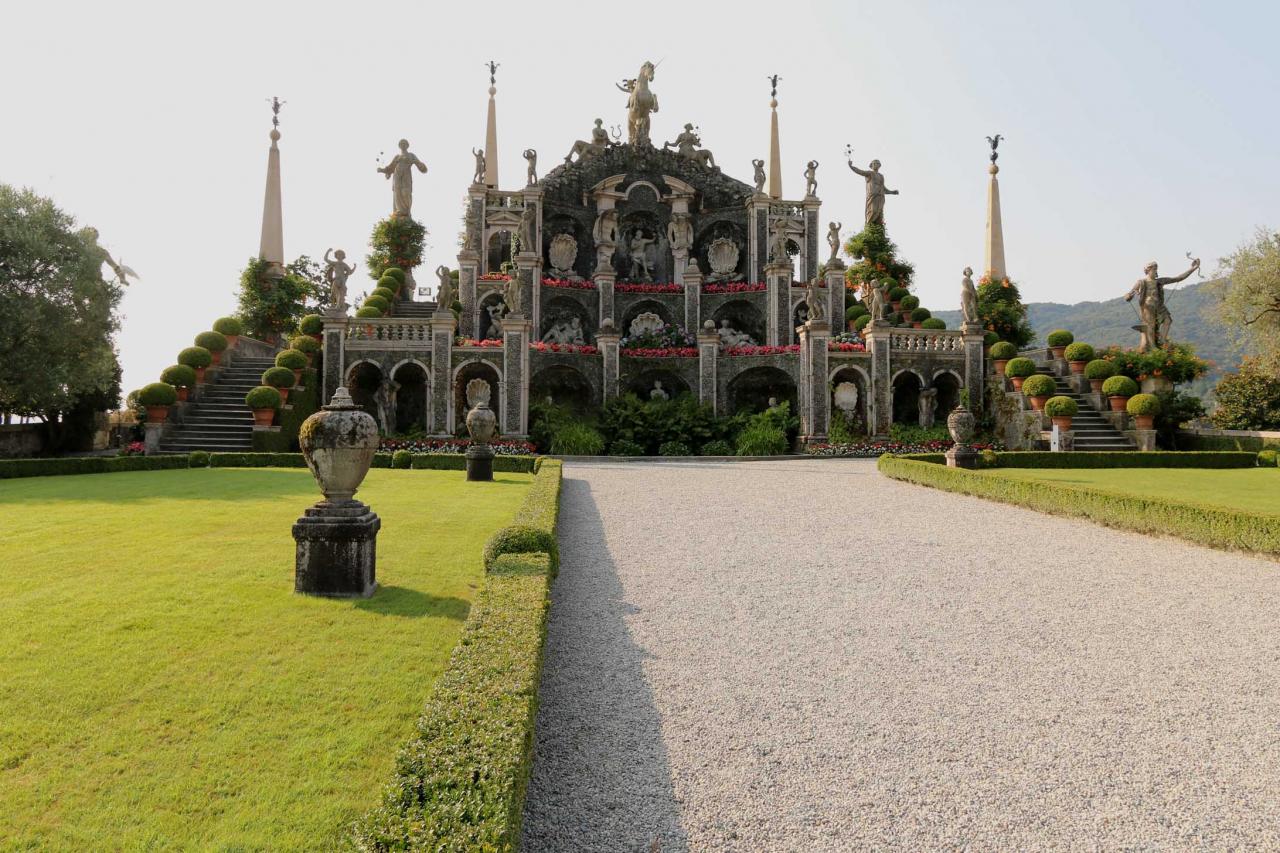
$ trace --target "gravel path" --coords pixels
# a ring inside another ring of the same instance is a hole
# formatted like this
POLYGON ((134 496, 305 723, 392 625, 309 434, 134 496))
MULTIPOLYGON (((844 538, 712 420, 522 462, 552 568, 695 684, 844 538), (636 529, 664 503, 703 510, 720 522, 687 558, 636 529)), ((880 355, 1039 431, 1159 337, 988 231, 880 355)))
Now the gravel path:
POLYGON ((780 463, 567 464, 560 526, 562 566, 554 588, 533 771, 525 808, 525 851, 559 850, 1150 849, 1280 848, 1280 566, 1268 561, 1135 535, 888 480, 870 462, 797 460, 780 463))

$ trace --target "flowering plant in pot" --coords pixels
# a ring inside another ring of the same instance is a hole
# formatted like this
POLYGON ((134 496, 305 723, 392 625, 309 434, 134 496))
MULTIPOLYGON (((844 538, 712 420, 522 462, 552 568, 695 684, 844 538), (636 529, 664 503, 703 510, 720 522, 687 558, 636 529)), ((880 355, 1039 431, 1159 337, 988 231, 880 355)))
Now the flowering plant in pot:
POLYGON ((1072 374, 1083 374, 1088 362, 1094 358, 1095 353, 1094 349, 1090 344, 1083 342, 1074 342, 1065 348, 1064 355, 1069 364, 1072 374))
POLYGON ((1073 418, 1078 412, 1078 404, 1070 397, 1059 395, 1050 398, 1044 405, 1044 413, 1050 417, 1052 424, 1062 430, 1070 430, 1073 418))
POLYGON ((1065 348, 1074 341, 1074 336, 1070 331, 1064 330, 1055 330, 1046 335, 1046 342, 1055 359, 1060 359, 1064 358, 1065 348))
POLYGON ((277 366, 266 369, 261 376, 262 385, 269 386, 278 390, 282 403, 287 402, 289 390, 295 385, 296 379, 292 370, 284 367, 277 366))
POLYGON ((1113 362, 1103 359, 1095 359, 1090 361, 1085 365, 1084 374, 1090 383, 1092 391, 1101 393, 1104 381, 1117 374, 1117 368, 1113 362))
POLYGON ((1056 383, 1051 377, 1041 374, 1036 374, 1026 378, 1023 382, 1021 391, 1028 399, 1034 410, 1039 411, 1044 410, 1046 403, 1056 392, 1056 383))
POLYGON ((245 401, 247 406, 253 410, 255 426, 271 426, 277 410, 283 402, 280 392, 274 387, 264 385, 253 388, 246 394, 245 401))
POLYGON ((1160 399, 1153 394, 1139 393, 1129 398, 1126 404, 1126 410, 1134 419, 1135 430, 1150 430, 1154 428, 1154 418, 1160 411, 1160 399))
POLYGON ((1004 374, 1009 361, 1017 356, 1017 349, 1015 345, 1006 341, 998 341, 990 346, 989 354, 993 361, 994 370, 998 374, 1004 374))
POLYGON ((194 340, 195 345, 204 348, 210 352, 213 366, 220 364, 222 353, 228 348, 227 338, 221 333, 214 331, 206 331, 197 335, 194 340))
POLYGON ((1111 410, 1121 412, 1126 411, 1126 405, 1129 398, 1137 394, 1139 390, 1137 383, 1130 377, 1121 375, 1116 375, 1104 380, 1102 387, 1102 393, 1109 398, 1111 410))
POLYGON ((179 363, 166 368, 160 375, 161 382, 175 387, 178 402, 187 402, 190 388, 194 387, 197 381, 196 371, 191 366, 179 363))
POLYGON ((277 354, 275 361, 276 366, 290 369, 293 373, 295 378, 295 383, 301 380, 302 370, 308 366, 308 358, 306 354, 294 349, 286 349, 277 354))
POLYGON ((238 318, 229 316, 220 318, 212 324, 213 331, 220 333, 226 338, 228 348, 234 347, 243 331, 243 324, 238 318))
POLYGON ((138 393, 138 402, 147 409, 147 423, 161 423, 167 420, 169 409, 177 400, 177 392, 173 386, 163 382, 156 382, 144 386, 138 393))
POLYGON ((212 364, 212 355, 208 350, 202 347, 194 346, 183 349, 179 354, 177 360, 179 364, 190 366, 194 369, 197 383, 203 382, 206 368, 212 364))
POLYGON ((1018 357, 1010 360, 1005 367, 1005 375, 1012 382, 1014 389, 1020 391, 1026 378, 1036 373, 1036 365, 1030 358, 1018 357))

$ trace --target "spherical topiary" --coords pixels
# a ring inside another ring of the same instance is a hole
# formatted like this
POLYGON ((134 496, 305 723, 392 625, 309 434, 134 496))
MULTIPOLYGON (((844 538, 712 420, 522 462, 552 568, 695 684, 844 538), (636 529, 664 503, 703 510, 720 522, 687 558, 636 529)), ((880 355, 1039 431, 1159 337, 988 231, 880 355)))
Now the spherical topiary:
POLYGON ((270 386, 276 388, 291 388, 295 383, 295 376, 292 369, 284 367, 277 366, 266 369, 261 376, 261 383, 266 386, 270 386))
POLYGON ((375 288, 386 289, 394 294, 399 292, 403 286, 404 282, 402 279, 397 279, 393 276, 383 275, 376 283, 375 288))
POLYGON ((1274 449, 1265 449, 1257 453, 1257 463, 1259 467, 1277 467, 1277 461, 1280 454, 1274 449))
POLYGON ((305 354, 299 351, 291 349, 286 349, 277 354, 275 361, 276 366, 287 368, 291 370, 304 369, 307 365, 307 358, 305 354))
POLYGON ((278 409, 282 404, 282 399, 278 390, 272 386, 262 385, 252 389, 246 394, 245 401, 247 406, 252 409, 278 409))
POLYGON ((289 342, 289 347, 304 353, 314 353, 319 351, 321 347, 320 343, 310 336, 306 335, 298 335, 291 338, 289 342))
POLYGON ((1036 373, 1036 365, 1031 359, 1023 357, 1010 359, 1005 368, 1005 375, 1010 378, 1021 377, 1029 377, 1036 373))
POLYGON ((240 336, 243 332, 243 324, 238 318, 229 316, 217 319, 212 325, 213 330, 225 336, 240 336))
POLYGON ((395 292, 385 287, 379 286, 371 292, 370 296, 377 296, 387 301, 389 304, 395 300, 396 296, 395 292))
POLYGON ((1117 374, 1117 367, 1110 361, 1103 359, 1096 359, 1090 361, 1086 364, 1084 374, 1087 379, 1092 380, 1105 380, 1117 374))
POLYGON ((191 451, 188 457, 188 464, 190 468, 207 468, 210 464, 210 456, 209 452, 201 450, 191 451))
POLYGON ((890 302, 899 302, 906 296, 910 295, 906 287, 897 286, 890 289, 888 295, 890 302))
POLYGON ((999 341, 991 346, 989 354, 992 359, 997 360, 1008 360, 1017 356, 1017 349, 1015 345, 1006 341, 999 341))
POLYGON ((394 452, 392 456, 391 465, 392 469, 407 469, 411 468, 413 453, 406 449, 401 449, 394 452))
POLYGON ((929 330, 946 330, 946 322, 940 318, 935 317, 931 317, 922 321, 921 328, 929 330))
POLYGON ((872 318, 867 313, 858 317, 854 321, 854 329, 857 331, 862 331, 870 323, 872 318))
POLYGON ((900 306, 905 311, 912 311, 920 306, 920 301, 918 297, 909 293, 900 300, 900 306))
POLYGON ((1046 342, 1049 347, 1064 347, 1070 344, 1074 341, 1074 336, 1070 331, 1064 330, 1053 330, 1046 337, 1046 342))
POLYGON ((1160 401, 1155 395, 1144 393, 1139 393, 1130 397, 1126 404, 1126 410, 1130 415, 1139 416, 1157 415, 1160 410, 1160 401))
POLYGON ((319 315, 311 314, 303 317, 299 322, 299 332, 305 335, 317 335, 322 333, 324 323, 323 318, 319 315))
POLYGON ((910 311, 910 317, 912 322, 922 322, 930 318, 932 315, 929 309, 921 307, 917 307, 910 311))
POLYGON ((389 267, 382 273, 382 277, 391 277, 396 279, 398 283, 402 285, 406 280, 406 275, 403 269, 395 267, 389 267))
POLYGON ((980 464, 982 468, 994 468, 999 467, 999 457, 995 450, 988 448, 980 451, 980 464))
POLYGON ((172 406, 177 400, 177 391, 172 385, 162 382, 156 382, 146 385, 138 391, 138 402, 144 406, 172 406))
POLYGON ((1130 397, 1138 393, 1139 387, 1133 379, 1127 376, 1119 375, 1115 375, 1105 380, 1102 389, 1103 393, 1108 396, 1117 396, 1130 397))
POLYGON ((1094 349, 1090 344, 1083 342, 1074 342, 1066 347, 1064 354, 1065 359, 1069 361, 1082 361, 1087 362, 1093 359, 1095 353, 1094 349))
POLYGON ((644 448, 638 444, 632 441, 624 439, 616 439, 609 447, 608 455, 613 456, 623 456, 627 457, 644 455, 644 448))
POLYGON ((383 316, 384 312, 374 307, 362 307, 355 312, 355 317, 364 319, 379 318, 383 316))
POLYGON ((1050 398, 1045 404, 1044 411, 1047 416, 1052 417, 1073 417, 1077 415, 1078 411, 1078 405, 1074 399, 1070 397, 1059 395, 1050 398))
POLYGON ((208 349, 198 346, 194 346, 183 349, 179 354, 177 358, 178 363, 184 365, 194 368, 202 368, 209 367, 212 363, 212 355, 208 349))
POLYGON ((390 301, 380 296, 372 295, 363 300, 362 307, 373 307, 385 313, 390 308, 390 301))
POLYGON ((983 338, 984 344, 988 348, 992 347, 1000 341, 999 335, 992 331, 985 333, 983 338))
POLYGON ((701 447, 700 451, 700 455, 705 456, 733 456, 733 448, 727 441, 718 439, 708 442, 701 447))
POLYGON ((852 321, 869 313, 865 306, 860 303, 853 304, 845 312, 845 317, 846 321, 852 321))
POLYGON ((1056 383, 1051 377, 1041 374, 1037 374, 1026 377, 1021 390, 1025 397, 1047 397, 1053 395, 1056 390, 1056 383))
POLYGON ((688 445, 680 441, 669 441, 662 443, 659 447, 659 455, 666 457, 680 457, 693 455, 688 445))
POLYGON ((225 351, 228 345, 227 338, 221 333, 214 331, 208 331, 198 334, 195 338, 194 343, 198 346, 203 347, 211 352, 220 352, 225 351))
POLYGON ((170 366, 160 373, 160 381, 173 386, 190 388, 195 386, 197 381, 196 371, 193 367, 181 363, 170 366))

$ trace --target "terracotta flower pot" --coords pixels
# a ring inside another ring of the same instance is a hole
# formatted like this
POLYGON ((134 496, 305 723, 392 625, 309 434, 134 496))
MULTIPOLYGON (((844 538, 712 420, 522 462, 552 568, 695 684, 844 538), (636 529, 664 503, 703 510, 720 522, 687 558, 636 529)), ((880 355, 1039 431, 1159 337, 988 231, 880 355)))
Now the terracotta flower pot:
POLYGON ((1028 398, 1028 399, 1034 411, 1043 411, 1045 404, 1049 398, 1048 396, 1034 396, 1028 398))
POLYGON ((1111 411, 1116 412, 1125 412, 1126 410, 1127 402, 1129 398, 1126 396, 1110 396, 1109 399, 1111 411))
POLYGON ((168 413, 170 408, 169 406, 146 406, 147 423, 162 423, 167 420, 168 413))
POLYGON ((1102 386, 1105 380, 1099 379, 1089 379, 1091 390, 1094 392, 1102 392, 1102 386))
POLYGON ((900 301, 892 301, 891 304, 893 311, 901 313, 901 305, 900 301))
POLYGON ((318 333, 310 336, 318 342, 323 343, 323 333, 318 333))
POLYGON ((254 425, 264 427, 271 426, 273 422, 276 410, 272 408, 253 409, 254 425))
POLYGON ((922 321, 912 321, 912 328, 917 329, 922 328, 922 321))
POLYGON ((996 359, 993 363, 995 373, 998 375, 1003 375, 1009 359, 996 359))
POLYGON ((197 383, 203 383, 205 380, 205 372, 207 368, 203 367, 196 367, 195 370, 197 383))
POLYGON ((223 355, 222 351, 211 351, 212 365, 216 366, 220 364, 223 355))
POLYGON ((1021 391, 1021 390, 1025 377, 1010 377, 1010 381, 1011 381, 1016 391, 1021 391))
POLYGON ((1073 418, 1070 416, 1059 416, 1051 418, 1051 423, 1061 431, 1070 430, 1073 418))
POLYGON ((188 400, 189 390, 186 386, 177 386, 176 390, 177 396, 177 400, 180 402, 185 402, 188 400))
POLYGON ((1087 362, 1083 361, 1070 361, 1069 363, 1070 369, 1072 374, 1081 375, 1083 374, 1087 362))
POLYGON ((1066 346, 1060 347, 1050 347, 1050 350, 1054 359, 1059 360, 1063 359, 1066 346))
POLYGON ((280 394, 282 404, 286 402, 289 394, 290 388, 285 388, 277 388, 277 390, 280 394))
POLYGON ((1154 415, 1134 415, 1134 428, 1137 430, 1150 430, 1154 428, 1154 415))
POLYGON ((300 383, 302 378, 303 369, 293 369, 295 380, 295 384, 300 383))
POLYGON ((226 335, 227 343, 227 348, 230 349, 235 347, 240 335, 226 335))

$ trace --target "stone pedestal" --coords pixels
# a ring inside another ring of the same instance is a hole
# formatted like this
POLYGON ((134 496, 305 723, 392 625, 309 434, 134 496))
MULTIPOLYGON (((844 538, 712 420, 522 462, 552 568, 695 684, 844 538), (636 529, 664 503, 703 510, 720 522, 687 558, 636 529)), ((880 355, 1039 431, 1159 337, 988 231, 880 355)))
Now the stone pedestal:
POLYGON ((684 298, 684 328, 690 332, 696 332, 701 329, 700 301, 702 278, 701 274, 686 271, 683 276, 684 298))
POLYGON ((1141 393, 1155 394, 1172 391, 1174 386, 1170 380, 1164 377, 1149 376, 1142 380, 1140 384, 1141 393))
POLYGON ((979 452, 967 445, 953 445, 945 454, 947 466, 969 469, 977 469, 979 461, 979 452))
POLYGON ((1125 430, 1124 435, 1134 441, 1139 451, 1154 451, 1157 449, 1156 442, 1157 431, 1153 430, 1125 430))
POLYGON ((621 336, 614 327, 611 318, 607 318, 609 322, 603 323, 596 337, 596 344, 601 353, 602 365, 602 392, 603 400, 607 401, 618 396, 619 392, 620 360, 620 340, 621 336))
POLYGON ((708 326, 700 328, 697 335, 697 344, 699 356, 699 376, 698 395, 701 403, 711 406, 713 411, 719 414, 717 395, 718 371, 717 364, 720 338, 711 320, 707 320, 708 326))
POLYGON ((466 462, 466 480, 471 481, 493 481, 493 460, 496 453, 490 445, 472 444, 468 448, 465 454, 466 462))
POLYGON ((968 323, 961 326, 965 371, 965 386, 969 396, 969 408, 976 413, 981 411, 984 406, 983 392, 986 361, 983 354, 984 333, 980 323, 968 323))
POLYGON ((793 275, 793 268, 790 262, 770 263, 765 267, 767 290, 767 346, 779 346, 789 343, 791 332, 791 315, 790 292, 793 275))
POLYGON ((148 422, 144 424, 144 455, 150 456, 159 452, 160 448, 160 442, 165 425, 164 423, 152 423, 148 422))
MULTIPOLYGON (((1059 452, 1071 452, 1074 448, 1074 430, 1059 430, 1058 435, 1058 443, 1056 449, 1059 452)), ((1053 433, 1051 428, 1043 430, 1040 435, 1044 446, 1051 450, 1055 449, 1053 445, 1053 433)))
POLYGON ((363 503, 353 500, 332 503, 326 500, 306 510, 304 515, 293 526, 292 530, 296 543, 295 592, 313 595, 340 597, 370 597, 376 589, 376 539, 381 520, 363 503))
POLYGON ((846 283, 845 274, 845 267, 838 258, 833 265, 829 265, 824 276, 826 287, 825 295, 827 299, 827 317, 832 330, 837 334, 844 331, 846 327, 844 319, 846 283))
MULTIPOLYGON (((817 275, 820 262, 819 255, 819 214, 821 203, 817 196, 808 196, 800 202, 803 209, 804 237, 800 262, 801 274, 799 280, 808 283, 817 275)), ((838 316, 828 312, 829 319, 838 316)))
POLYGON ((504 404, 500 420, 503 437, 521 440, 527 437, 528 398, 529 352, 529 339, 531 324, 522 314, 509 314, 501 320, 503 335, 503 372, 504 404))
POLYGON ((451 396, 451 362, 455 317, 450 310, 437 310, 429 320, 431 332, 430 401, 427 417, 427 432, 437 436, 449 436, 448 411, 451 396))
POLYGON ((607 272, 597 272, 593 277, 597 287, 599 310, 598 324, 602 329, 606 320, 616 320, 614 313, 614 300, 616 276, 611 270, 607 272))
POLYGON ((482 333, 481 326, 483 321, 479 314, 480 309, 477 298, 477 282, 480 266, 480 260, 477 251, 465 251, 458 253, 459 272, 458 299, 464 307, 459 321, 461 335, 468 338, 476 338, 482 333))
POLYGON ((320 404, 324 405, 330 400, 337 389, 343 385, 343 373, 345 361, 344 349, 348 322, 345 311, 339 315, 325 314, 322 338, 323 364, 320 404))
POLYGON ((888 438, 892 421, 892 393, 890 359, 890 336, 892 329, 885 320, 874 320, 864 328, 864 338, 867 350, 871 353, 871 410, 869 424, 869 430, 874 438, 888 438))
POLYGON ((800 328, 801 366, 801 386, 799 390, 799 401, 801 425, 801 440, 807 444, 818 444, 827 442, 829 424, 830 396, 828 390, 828 344, 830 337, 830 324, 820 321, 810 321, 800 328))

